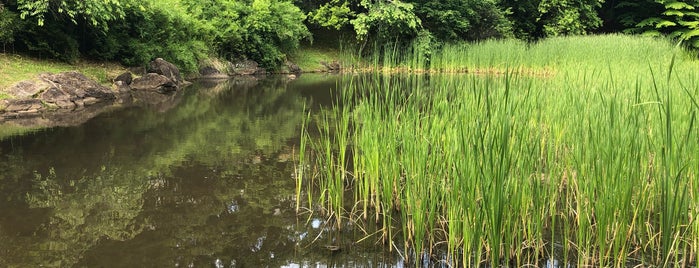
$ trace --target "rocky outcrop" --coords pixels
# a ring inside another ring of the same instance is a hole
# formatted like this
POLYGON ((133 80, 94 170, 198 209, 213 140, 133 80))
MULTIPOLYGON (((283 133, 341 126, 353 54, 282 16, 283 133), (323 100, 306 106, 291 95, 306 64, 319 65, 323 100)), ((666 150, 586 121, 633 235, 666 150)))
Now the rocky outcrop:
POLYGON ((37 114, 45 110, 65 109, 72 110, 102 102, 108 102, 113 101, 116 97, 115 93, 110 89, 101 85, 78 72, 62 72, 64 73, 53 74, 47 73, 39 75, 36 79, 23 81, 14 85, 7 91, 13 98, 3 101, 4 108, 0 110, 0 116, 5 117, 13 117, 37 114))
POLYGON ((161 59, 157 59, 148 66, 149 73, 144 73, 139 77, 134 78, 134 69, 117 76, 113 81, 114 88, 105 87, 77 72, 67 72, 55 74, 44 73, 31 80, 22 81, 2 92, 10 97, 0 101, 0 124, 12 124, 30 127, 44 127, 78 125, 103 112, 127 106, 138 105, 154 106, 158 109, 169 109, 175 106, 182 95, 177 92, 169 94, 189 84, 183 80, 178 69, 173 65, 161 59))

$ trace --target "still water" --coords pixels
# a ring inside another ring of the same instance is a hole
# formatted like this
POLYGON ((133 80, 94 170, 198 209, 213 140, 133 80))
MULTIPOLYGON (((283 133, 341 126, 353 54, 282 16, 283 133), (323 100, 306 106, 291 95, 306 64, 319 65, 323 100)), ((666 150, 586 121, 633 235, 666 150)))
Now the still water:
POLYGON ((144 97, 130 105, 108 111, 75 126, 54 126, 29 132, 16 131, 16 126, 0 125, 14 135, 0 135, 0 267, 403 267, 400 256, 384 252, 383 247, 374 243, 352 243, 364 235, 358 231, 342 230, 342 236, 317 215, 295 213, 294 160, 299 141, 300 125, 307 112, 329 104, 338 76, 304 75, 292 81, 277 77, 260 80, 234 80, 217 83, 199 82, 176 95, 153 100, 144 97))

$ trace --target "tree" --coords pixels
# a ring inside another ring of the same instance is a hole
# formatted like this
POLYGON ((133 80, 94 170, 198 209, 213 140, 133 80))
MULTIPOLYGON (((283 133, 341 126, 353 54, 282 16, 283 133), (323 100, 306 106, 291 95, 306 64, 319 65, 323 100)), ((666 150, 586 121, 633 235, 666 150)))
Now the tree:
POLYGON ((453 41, 454 40, 478 40, 496 37, 501 37, 509 35, 511 31, 511 23, 507 20, 505 10, 499 6, 498 0, 407 0, 415 6, 415 12, 422 22, 424 27, 430 31, 434 36, 441 40, 453 41))
POLYGON ((189 13, 203 25, 208 35, 213 37, 212 41, 216 52, 221 56, 228 59, 240 59, 249 58, 258 62, 263 66, 269 68, 275 67, 285 59, 287 53, 296 49, 303 38, 310 38, 310 33, 303 22, 307 17, 300 9, 287 0, 258 0, 246 1, 224 0, 183 0, 188 9, 189 13))
POLYGON ((356 17, 356 12, 351 9, 348 1, 332 0, 319 6, 313 11, 309 12, 309 21, 311 22, 327 28, 332 28, 339 30, 343 27, 350 24, 350 21, 356 17))
POLYGON ((628 33, 639 33, 643 30, 637 26, 640 22, 648 18, 660 16, 664 9, 664 6, 654 0, 606 0, 603 4, 600 10, 600 16, 604 22, 602 29, 606 32, 618 32, 622 31, 628 33))
POLYGON ((668 34, 669 37, 674 38, 690 47, 699 48, 699 1, 695 0, 656 0, 656 2, 662 5, 664 12, 658 16, 647 18, 636 25, 645 30, 644 34, 650 35, 654 35, 668 34))
POLYGON ((15 42, 14 36, 15 32, 19 29, 19 23, 17 14, 10 11, 4 8, 4 4, 0 3, 0 29, 2 29, 0 32, 0 42, 3 46, 3 52, 5 52, 5 45, 15 42))
POLYGON ((602 25, 602 21, 598 15, 598 10, 601 6, 604 0, 502 0, 502 6, 511 12, 509 18, 514 24, 514 30, 515 34, 518 38, 531 40, 551 36, 565 35, 586 34, 602 25))
POLYGON ((61 16, 66 18, 76 24, 78 24, 78 20, 82 19, 93 26, 107 30, 109 22, 124 17, 124 8, 130 6, 130 0, 34 0, 17 0, 17 7, 20 12, 20 18, 25 19, 34 18, 40 27, 45 23, 47 14, 55 16, 61 16))
POLYGON ((421 20, 413 13, 413 5, 408 3, 404 3, 398 0, 362 0, 360 5, 368 11, 358 14, 356 18, 350 22, 354 27, 358 39, 364 40, 373 35, 379 40, 390 40, 394 38, 402 38, 415 36, 421 27, 421 20))
POLYGON ((577 34, 586 34, 590 30, 601 26, 602 22, 598 15, 597 10, 601 5, 604 0, 542 0, 539 5, 540 19, 543 23, 543 31, 546 36, 551 36, 577 34))

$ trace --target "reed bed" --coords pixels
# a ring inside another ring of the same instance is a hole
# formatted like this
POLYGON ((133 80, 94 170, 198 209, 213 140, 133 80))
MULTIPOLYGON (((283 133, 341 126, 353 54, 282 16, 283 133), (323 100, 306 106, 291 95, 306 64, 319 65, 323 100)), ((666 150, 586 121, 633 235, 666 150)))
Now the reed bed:
MULTIPOLYGON (((302 145, 307 148, 297 176, 298 185, 320 190, 320 196, 306 197, 339 222, 348 219, 355 224, 375 220, 382 229, 378 232, 388 249, 398 249, 418 266, 435 258, 452 266, 467 267, 484 265, 520 267, 553 259, 576 266, 632 267, 639 265, 696 267, 699 246, 699 136, 696 115, 699 110, 699 77, 693 57, 664 41, 626 36, 556 38, 529 45, 510 40, 448 47, 433 56, 429 64, 437 73, 460 68, 497 68, 499 74, 370 74, 348 77, 343 85, 338 105, 309 118, 303 133, 302 145), (536 76, 524 70, 552 70, 550 76, 536 76)), ((405 54, 382 59, 394 63, 406 60, 405 54)), ((418 58, 408 62, 428 63, 418 58)))

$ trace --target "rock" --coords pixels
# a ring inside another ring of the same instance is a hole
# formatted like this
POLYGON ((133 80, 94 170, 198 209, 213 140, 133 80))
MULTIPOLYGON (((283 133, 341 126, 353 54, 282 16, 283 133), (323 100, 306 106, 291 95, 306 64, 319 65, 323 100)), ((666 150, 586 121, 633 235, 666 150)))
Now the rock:
POLYGON ((199 72, 202 76, 217 75, 221 73, 219 70, 214 67, 210 66, 205 66, 200 69, 199 72))
POLYGON ((93 105, 99 102, 100 101, 96 98, 92 97, 88 97, 83 99, 83 102, 85 106, 93 105))
POLYGON ((64 73, 52 74, 43 74, 39 77, 48 82, 58 89, 74 97, 73 100, 77 98, 93 97, 102 100, 112 100, 116 98, 116 96, 112 90, 99 84, 95 81, 88 78, 82 74, 77 72, 62 72, 64 73))
POLYGON ((184 81, 182 77, 178 68, 173 64, 168 62, 161 58, 157 58, 149 64, 148 73, 154 73, 162 75, 170 79, 178 85, 182 84, 184 81))
POLYGON ((201 68, 199 72, 201 76, 200 78, 205 79, 228 79, 229 77, 227 74, 223 73, 219 70, 212 66, 206 66, 201 68))
POLYGON ((54 87, 45 91, 37 98, 45 102, 51 103, 55 103, 61 101, 70 101, 71 99, 71 95, 54 87))
POLYGON ((328 72, 338 72, 341 70, 341 66, 338 61, 333 61, 329 63, 324 61, 321 61, 320 64, 324 66, 328 72))
POLYGON ((40 95, 38 99, 45 103, 49 106, 54 108, 71 109, 75 108, 75 103, 73 103, 71 95, 54 87, 47 90, 40 95))
POLYGON ((290 61, 286 61, 285 64, 288 69, 289 73, 294 74, 300 74, 302 71, 302 69, 296 64, 290 61))
POLYGON ((37 111, 43 107, 42 102, 37 99, 12 99, 7 102, 7 107, 3 110, 8 113, 18 113, 24 111, 28 111, 37 110, 37 111))
POLYGON ((29 80, 25 80, 27 81, 22 81, 14 85, 8 89, 8 93, 18 98, 31 98, 50 87, 50 84, 40 80, 39 81, 29 80))
POLYGON ((117 93, 118 92, 123 95, 128 95, 129 92, 130 94, 131 88, 128 84, 126 84, 122 81, 117 81, 114 83, 117 89, 117 93))
POLYGON ((178 90, 178 86, 176 82, 166 76, 154 73, 148 73, 141 77, 134 79, 130 87, 134 90, 157 91, 163 93, 174 91, 178 90))
POLYGON ((147 73, 146 68, 144 67, 132 67, 128 68, 129 72, 136 75, 143 75, 147 73))
POLYGON ((84 99, 88 99, 88 103, 92 104, 100 102, 113 100, 117 97, 109 88, 105 87, 77 72, 65 72, 56 74, 48 73, 40 74, 37 79, 23 81, 11 87, 10 92, 15 98, 5 101, 5 106, 2 112, 7 116, 13 114, 20 115, 37 114, 48 109, 73 109, 78 106, 78 102, 83 103, 84 99))
POLYGON ((126 72, 116 77, 113 81, 116 85, 118 82, 122 82, 119 84, 124 85, 129 85, 132 83, 133 79, 133 77, 131 73, 130 72, 126 72))
POLYGON ((65 109, 72 109, 76 108, 76 104, 74 102, 68 101, 59 101, 55 103, 54 103, 58 108, 65 109))
POLYGON ((257 62, 250 60, 243 60, 245 61, 240 61, 233 64, 232 69, 234 73, 234 74, 241 75, 253 75, 266 74, 266 70, 263 68, 259 67, 259 65, 257 62))

